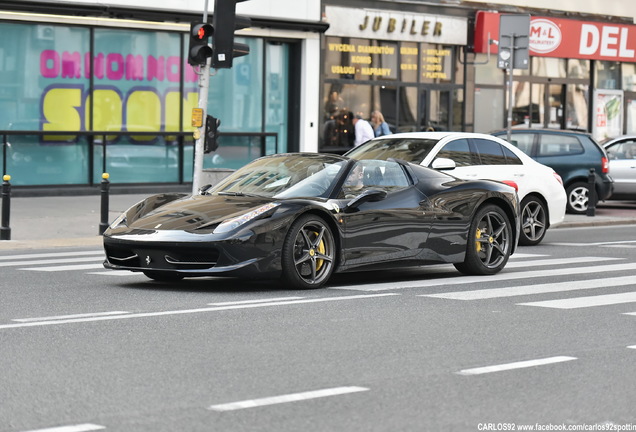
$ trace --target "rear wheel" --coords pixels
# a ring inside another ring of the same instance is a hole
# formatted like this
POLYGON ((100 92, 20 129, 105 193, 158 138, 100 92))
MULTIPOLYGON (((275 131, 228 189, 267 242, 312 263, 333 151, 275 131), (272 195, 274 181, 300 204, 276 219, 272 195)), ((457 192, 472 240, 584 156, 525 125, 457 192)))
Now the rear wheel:
POLYGON ((567 199, 567 212, 573 214, 586 214, 589 203, 589 187, 588 183, 582 182, 576 182, 567 187, 566 191, 567 199))
POLYGON ((507 216, 502 209, 494 205, 488 205, 478 210, 471 224, 467 244, 467 249, 464 262, 454 264, 459 271, 466 274, 483 275, 490 275, 498 273, 506 264, 511 254, 513 238, 511 225, 507 216))
POLYGON ((283 244, 282 257, 282 280, 289 287, 299 289, 309 289, 318 288, 327 282, 331 275, 335 265, 336 248, 332 231, 323 219, 315 215, 307 214, 297 219, 292 225, 283 244))
POLYGON ((541 242, 545 235, 547 230, 548 222, 547 212, 544 203, 534 196, 528 196, 521 201, 521 230, 519 244, 528 246, 535 245, 541 242))

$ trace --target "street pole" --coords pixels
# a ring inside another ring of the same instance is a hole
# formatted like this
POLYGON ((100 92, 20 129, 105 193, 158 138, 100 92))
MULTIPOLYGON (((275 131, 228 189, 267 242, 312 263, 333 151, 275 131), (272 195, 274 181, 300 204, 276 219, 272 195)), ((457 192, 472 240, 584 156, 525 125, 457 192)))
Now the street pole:
MULTIPOLYGON (((201 186, 201 181, 203 166, 204 150, 205 128, 205 121, 207 113, 208 98, 210 74, 211 58, 208 57, 204 66, 199 67, 199 77, 198 84, 199 88, 198 103, 197 107, 203 110, 203 117, 204 121, 201 127, 196 130, 194 134, 195 141, 193 174, 192 195, 196 194, 201 186)), ((207 24, 208 16, 208 0, 205 0, 203 15, 203 22, 207 24)))
POLYGON ((516 34, 513 33, 509 38, 510 40, 510 55, 508 71, 508 103, 507 126, 507 141, 511 143, 511 129, 512 125, 513 103, 513 77, 515 49, 515 42, 516 34))

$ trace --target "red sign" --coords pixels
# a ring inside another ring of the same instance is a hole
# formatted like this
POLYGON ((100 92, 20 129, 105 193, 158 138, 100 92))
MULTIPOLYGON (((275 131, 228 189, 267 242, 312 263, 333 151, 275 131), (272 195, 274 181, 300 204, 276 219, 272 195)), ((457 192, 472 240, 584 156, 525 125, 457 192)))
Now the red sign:
MULTIPOLYGON (((529 50, 531 55, 549 57, 631 62, 636 62, 636 25, 629 25, 575 20, 545 17, 531 17, 529 33, 529 50)), ((477 15, 475 29, 475 52, 486 53, 490 44, 490 54, 498 53, 497 45, 488 41, 499 38, 499 13, 479 11, 477 15)))

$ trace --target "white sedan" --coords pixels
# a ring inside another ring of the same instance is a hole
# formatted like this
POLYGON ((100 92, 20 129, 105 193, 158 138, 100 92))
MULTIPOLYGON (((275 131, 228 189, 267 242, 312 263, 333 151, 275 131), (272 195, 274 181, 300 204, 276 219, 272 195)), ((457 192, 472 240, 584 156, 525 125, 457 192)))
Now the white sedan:
POLYGON ((520 240, 520 245, 535 245, 541 242, 549 227, 553 227, 563 222, 566 208, 566 194, 560 176, 552 169, 535 161, 510 143, 490 135, 475 133, 451 132, 416 132, 381 136, 371 140, 349 151, 346 156, 356 159, 377 159, 386 160, 390 158, 400 159, 442 170, 460 179, 487 179, 505 182, 514 182, 518 187, 518 194, 520 202, 522 226, 520 240))

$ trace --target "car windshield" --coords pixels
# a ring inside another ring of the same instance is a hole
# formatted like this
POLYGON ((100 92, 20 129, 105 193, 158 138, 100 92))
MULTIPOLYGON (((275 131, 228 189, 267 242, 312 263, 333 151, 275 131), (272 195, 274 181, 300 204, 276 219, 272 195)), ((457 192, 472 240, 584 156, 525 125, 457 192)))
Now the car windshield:
POLYGON ((370 159, 386 160, 390 158, 399 159, 417 164, 421 163, 428 154, 440 140, 434 139, 400 138, 389 138, 385 139, 374 140, 358 147, 347 153, 346 156, 357 160, 370 159))
POLYGON ((209 190, 208 194, 239 196, 258 196, 278 198, 313 197, 325 197, 339 173, 348 162, 338 156, 309 154, 297 154, 295 155, 282 155, 260 158, 237 170, 217 186, 209 190))

